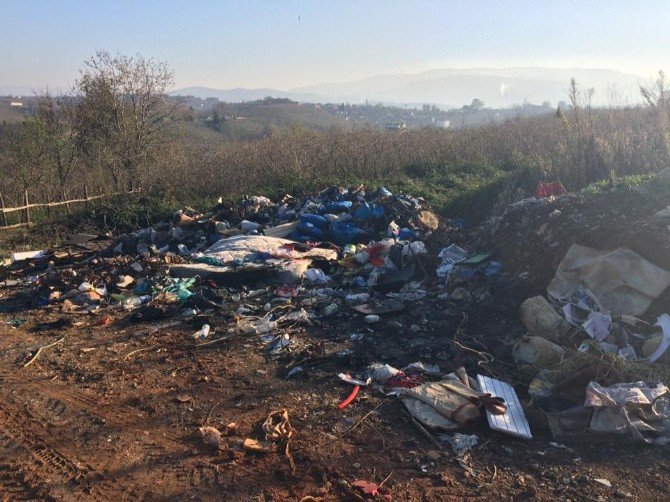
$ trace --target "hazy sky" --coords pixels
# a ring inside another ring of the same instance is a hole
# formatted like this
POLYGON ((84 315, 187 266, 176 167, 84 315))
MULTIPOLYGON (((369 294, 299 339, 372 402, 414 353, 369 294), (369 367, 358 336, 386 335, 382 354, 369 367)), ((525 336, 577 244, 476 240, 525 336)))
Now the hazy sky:
POLYGON ((0 0, 0 87, 15 86, 66 88, 76 77, 82 61, 100 49, 127 54, 139 53, 169 62, 175 71, 177 87, 196 85, 216 87, 271 87, 283 89, 321 82, 351 80, 384 73, 411 72, 441 67, 512 66, 593 67, 610 68, 647 76, 662 68, 670 69, 670 1, 616 0, 590 1, 515 0, 461 1, 274 0, 270 1, 177 0, 0 0))

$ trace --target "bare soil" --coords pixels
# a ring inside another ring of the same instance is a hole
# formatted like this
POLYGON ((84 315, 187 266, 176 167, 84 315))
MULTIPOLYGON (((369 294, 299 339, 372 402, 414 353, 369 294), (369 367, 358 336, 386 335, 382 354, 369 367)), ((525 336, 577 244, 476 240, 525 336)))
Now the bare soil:
MULTIPOLYGON (((523 441, 488 431, 484 425, 471 430, 480 436, 480 447, 459 460, 446 446, 440 450, 418 430, 398 401, 364 390, 353 404, 341 411, 336 406, 351 389, 334 378, 337 370, 357 363, 346 358, 310 368, 304 375, 285 379, 280 362, 267 357, 256 339, 236 338, 209 349, 195 349, 191 335, 194 329, 185 325, 161 328, 118 321, 108 326, 97 326, 97 318, 85 318, 83 325, 38 333, 28 329, 38 316, 31 316, 31 322, 18 329, 0 328, 0 490, 8 500, 354 500, 363 495, 349 484, 362 479, 384 484, 395 500, 422 501, 472 499, 600 500, 626 496, 642 500, 666 499, 669 462, 666 451, 629 445, 570 445, 570 449, 550 445, 551 438, 540 430, 532 441, 523 441), (237 448, 237 438, 264 438, 259 427, 270 411, 285 408, 297 433, 290 446, 297 466, 294 473, 283 453, 254 453, 237 448), (213 426, 226 434, 220 451, 206 445, 193 433, 204 424, 213 426), (63 338, 63 342, 43 351, 33 363, 24 368, 35 348, 63 338), (593 481, 600 478, 610 480, 612 488, 593 481)), ((412 353, 408 340, 386 328, 365 335, 361 353, 380 351, 389 337, 412 353)), ((319 339, 305 332, 302 336, 334 348, 348 336, 349 326, 324 326, 319 339)), ((430 333, 436 349, 444 336, 430 333)))
MULTIPOLYGON (((403 313, 383 316, 383 322, 368 329, 351 311, 291 333, 299 342, 289 354, 272 357, 257 336, 239 336, 199 349, 191 336, 206 319, 218 333, 230 327, 236 305, 192 322, 173 323, 171 316, 150 322, 133 322, 119 309, 94 315, 68 315, 74 324, 58 328, 39 325, 63 316, 55 309, 21 309, 30 301, 14 288, 0 291, 4 313, 0 314, 0 492, 5 500, 144 500, 319 501, 372 499, 351 484, 360 479, 383 484, 378 501, 389 495, 398 501, 477 500, 667 500, 670 462, 667 449, 642 447, 629 442, 557 444, 533 416, 529 416, 535 438, 528 442, 490 431, 484 423, 462 431, 479 435, 479 447, 459 458, 446 444, 434 443, 416 427, 400 402, 365 388, 343 411, 336 407, 352 389, 335 377, 339 371, 356 371, 377 360, 401 367, 414 361, 437 363, 446 371, 464 364, 472 376, 480 371, 513 383, 524 401, 524 389, 509 354, 512 342, 524 331, 517 318, 518 304, 532 294, 541 293, 569 243, 627 245, 667 268, 667 228, 649 223, 650 215, 670 201, 628 195, 622 199, 604 200, 599 207, 568 202, 534 212, 479 241, 496 248, 509 275, 467 287, 476 301, 462 303, 439 300, 435 291, 403 313), (270 453, 246 451, 239 444, 244 438, 265 439, 260 426, 271 411, 286 409, 296 433, 290 444, 295 471, 281 448, 270 453), (214 426, 224 434, 220 449, 205 444, 196 432, 202 426, 214 426), (62 339, 29 364, 37 349, 62 339), (14 329, 6 322, 25 317, 28 323, 14 329), (304 371, 287 378, 287 369, 300 364, 304 371), (112 316, 110 325, 100 324, 106 314, 112 316), (362 334, 361 340, 352 340, 351 334, 362 334), (560 215, 549 216, 558 207, 560 215)), ((661 298, 652 311, 669 311, 667 299, 661 298)), ((259 308, 272 296, 254 299, 259 308)))

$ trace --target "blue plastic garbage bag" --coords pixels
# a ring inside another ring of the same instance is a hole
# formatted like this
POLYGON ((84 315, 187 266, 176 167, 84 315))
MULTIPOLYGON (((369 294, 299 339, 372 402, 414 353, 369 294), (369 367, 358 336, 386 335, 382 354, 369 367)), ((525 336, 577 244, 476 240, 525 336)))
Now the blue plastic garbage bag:
POLYGON ((308 235, 303 234, 297 231, 296 231, 289 235, 290 239, 298 242, 302 242, 304 243, 308 242, 312 242, 316 239, 313 239, 315 238, 308 235))
POLYGON ((300 223, 305 223, 310 224, 320 229, 324 229, 328 224, 328 220, 321 216, 316 214, 302 214, 299 219, 300 223))
POLYGON ((416 232, 409 229, 402 229, 399 233, 397 237, 400 240, 412 240, 418 238, 418 234, 416 232))
POLYGON ((500 273, 502 267, 501 263, 496 261, 492 261, 486 266, 484 270, 484 274, 487 276, 491 276, 500 273))
POLYGON ((325 235, 323 230, 311 223, 301 221, 297 228, 297 232, 302 235, 311 237, 315 240, 323 240, 325 235))
POLYGON ((348 222, 336 222, 330 225, 330 234, 334 242, 339 245, 343 246, 349 243, 361 243, 368 242, 370 238, 369 234, 351 222, 347 221, 348 222))
POLYGON ((384 206, 379 205, 364 203, 353 211, 352 216, 354 220, 362 222, 383 217, 384 213, 384 206))
POLYGON ((368 287, 367 281, 364 277, 360 276, 356 276, 353 283, 355 287, 368 287))
POLYGON ((325 205, 321 211, 324 214, 339 214, 345 212, 349 212, 353 204, 351 201, 337 201, 335 202, 331 202, 325 205))

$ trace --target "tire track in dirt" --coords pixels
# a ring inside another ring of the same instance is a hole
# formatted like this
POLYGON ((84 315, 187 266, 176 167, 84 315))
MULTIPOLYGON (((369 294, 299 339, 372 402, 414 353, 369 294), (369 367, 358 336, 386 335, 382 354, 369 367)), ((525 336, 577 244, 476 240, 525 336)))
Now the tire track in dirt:
POLYGON ((2 437, 3 451, 15 452, 4 460, 10 465, 6 471, 9 475, 7 483, 10 492, 23 489, 25 495, 33 492, 42 484, 41 490, 48 489, 47 483, 38 482, 36 486, 26 485, 26 478, 19 475, 22 471, 36 473, 38 479, 43 478, 67 487, 69 491, 76 491, 85 494, 90 500, 92 493, 86 488, 88 471, 60 451, 47 445, 40 436, 40 425, 27 413, 6 399, 0 399, 0 439, 2 437))
MULTIPOLYGON (((97 398, 77 390, 66 384, 50 380, 17 375, 17 371, 0 370, 0 383, 3 387, 0 392, 10 392, 32 409, 36 408, 35 403, 31 403, 27 396, 38 396, 37 401, 42 400, 43 407, 49 411, 46 415, 42 409, 36 413, 51 421, 55 421, 56 426, 70 408, 87 414, 96 425, 103 425, 121 427, 125 429, 152 430, 149 424, 134 413, 129 412, 118 406, 108 405, 97 398)), ((159 438, 178 441, 176 437, 160 435, 159 438)))
POLYGON ((19 442, 12 437, 4 433, 0 426, 0 494, 2 494, 4 500, 14 500, 23 501, 42 500, 45 498, 43 494, 43 486, 39 483, 35 483, 28 479, 24 470, 16 462, 18 458, 25 460, 29 455, 28 450, 19 442), (15 463, 9 463, 10 458, 15 463))
POLYGON ((30 502, 34 501, 53 500, 47 495, 43 493, 43 488, 41 485, 37 486, 33 485, 26 477, 25 473, 17 466, 4 462, 0 462, 0 493, 3 501, 23 501, 30 502))
POLYGON ((123 499, 131 493, 135 496, 146 492, 146 487, 125 481, 121 487, 103 473, 118 470, 114 453, 92 455, 89 449, 81 450, 85 461, 77 457, 77 451, 86 446, 86 439, 82 445, 82 436, 97 437, 108 433, 130 434, 135 441, 139 436, 145 446, 153 450, 166 451, 165 442, 183 443, 179 438, 164 435, 165 430, 155 433, 149 423, 130 410, 104 403, 94 397, 71 387, 67 383, 32 377, 19 369, 14 370, 0 369, 0 451, 19 453, 0 457, 7 465, 5 477, 0 474, 0 494, 12 495, 8 500, 64 500, 61 496, 50 491, 48 484, 38 480, 55 478, 88 500, 108 500, 119 497, 123 499), (22 473, 31 473, 35 481, 31 483, 22 473), (13 493, 22 494, 29 498, 14 497, 13 493), (30 499, 31 493, 40 493, 39 497, 30 499))

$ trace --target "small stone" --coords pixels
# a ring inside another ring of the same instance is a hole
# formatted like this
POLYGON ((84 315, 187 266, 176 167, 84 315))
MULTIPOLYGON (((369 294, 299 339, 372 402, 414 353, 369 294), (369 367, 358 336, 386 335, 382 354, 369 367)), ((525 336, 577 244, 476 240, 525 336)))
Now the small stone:
POLYGON ((460 301, 462 300, 470 297, 470 292, 464 288, 460 287, 458 287, 453 290, 451 294, 451 298, 456 301, 460 301))
POLYGON ((611 487, 612 485, 610 481, 606 479, 602 478, 595 478, 594 481, 606 487, 611 487))
POLYGON ((632 493, 619 490, 618 490, 613 493, 614 497, 619 498, 623 498, 621 499, 627 498, 631 498, 633 497, 632 493))

